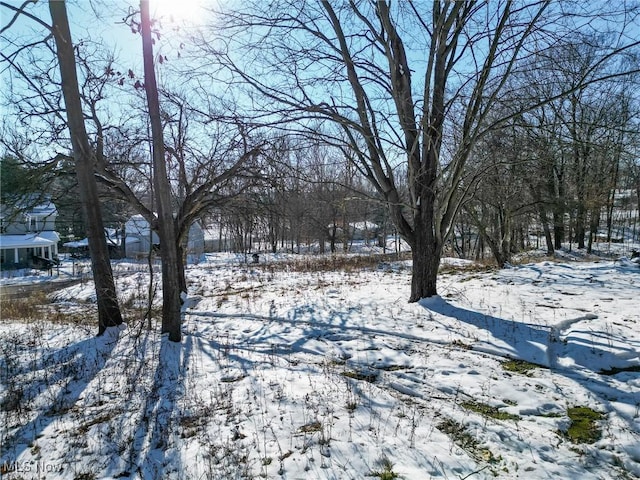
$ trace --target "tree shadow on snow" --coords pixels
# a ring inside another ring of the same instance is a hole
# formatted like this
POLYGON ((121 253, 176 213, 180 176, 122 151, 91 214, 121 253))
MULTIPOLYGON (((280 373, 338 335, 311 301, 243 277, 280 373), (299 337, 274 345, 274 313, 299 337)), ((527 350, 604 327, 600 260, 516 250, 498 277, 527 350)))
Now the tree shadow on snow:
POLYGON ((484 314, 453 305, 438 296, 420 301, 421 306, 430 311, 479 328, 473 350, 482 351, 496 355, 525 361, 547 367, 552 371, 577 381, 594 393, 605 403, 612 401, 624 403, 635 406, 639 403, 637 395, 624 388, 624 383, 605 378, 602 372, 613 367, 623 369, 636 365, 640 347, 640 343, 624 338, 616 339, 604 332, 588 331, 581 329, 570 329, 571 325, 596 318, 595 316, 587 315, 563 321, 554 326, 535 325, 484 314), (482 330, 491 333, 483 338, 482 330))
MULTIPOLYGON (((255 363, 234 353, 245 350, 249 352, 267 355, 272 354, 281 355, 299 353, 325 357, 326 352, 309 346, 309 342, 316 341, 332 344, 344 341, 357 340, 362 350, 377 349, 376 338, 388 336, 411 341, 424 342, 446 346, 451 342, 445 340, 429 339, 407 333, 350 324, 352 312, 348 311, 332 311, 330 316, 321 320, 309 314, 311 307, 304 306, 293 309, 289 317, 282 317, 241 313, 189 312, 189 315, 223 319, 238 319, 238 325, 242 325, 242 320, 249 320, 261 322, 260 328, 252 332, 243 334, 243 344, 234 344, 229 350, 229 358, 240 362, 255 363), (292 342, 286 337, 293 329, 301 331, 296 340, 292 342), (272 325, 278 325, 280 329, 271 329, 272 325), (288 324, 292 325, 290 329, 281 327, 288 324), (372 336, 367 338, 363 334, 372 336)), ((224 341, 220 339, 223 335, 219 332, 216 334, 219 340, 208 340, 216 343, 218 348, 225 349, 224 341)), ((202 332, 195 335, 200 337, 208 335, 202 332)))
POLYGON ((177 400, 184 397, 186 388, 185 381, 186 371, 193 348, 193 338, 185 334, 183 342, 170 342, 167 335, 162 335, 161 342, 153 383, 150 390, 146 395, 140 413, 139 420, 133 435, 133 439, 129 446, 128 464, 143 480, 165 478, 171 473, 182 472, 181 452, 176 447, 173 436, 177 435, 180 411, 177 404, 177 400), (170 471, 166 470, 170 465, 170 471))
MULTIPOLYGON (((637 395, 625 387, 624 381, 601 375, 600 371, 613 367, 623 368, 630 365, 640 349, 640 345, 627 339, 613 340, 607 332, 590 332, 587 338, 579 328, 568 329, 575 323, 593 318, 587 315, 562 322, 553 328, 545 326, 515 321, 470 310, 453 305, 438 297, 421 301, 421 307, 479 329, 472 334, 478 335, 472 349, 505 358, 519 359, 550 368, 555 373, 578 382, 598 397, 609 410, 616 410, 621 417, 632 423, 634 419, 625 413, 630 409, 615 408, 609 404, 615 402, 636 406, 638 402, 637 395)), ((386 329, 368 327, 366 319, 360 325, 355 322, 352 309, 338 310, 327 312, 308 305, 303 305, 292 309, 287 317, 241 313, 189 312, 189 316, 225 320, 238 320, 229 325, 237 325, 237 331, 220 332, 215 329, 198 331, 195 335, 199 342, 206 342, 209 353, 203 352, 213 357, 223 350, 226 360, 248 373, 259 360, 249 359, 250 354, 262 354, 266 364, 269 355, 285 356, 299 354, 325 359, 329 349, 335 349, 341 343, 357 340, 359 349, 379 347, 381 341, 390 337, 407 341, 450 346, 452 341, 442 338, 432 338, 386 329), (244 320, 255 322, 252 330, 248 330, 244 320), (234 343, 236 336, 242 338, 242 342, 234 343)), ((442 321, 443 327, 451 329, 450 322, 442 321)))
MULTIPOLYGON (((46 429, 57 421, 60 417, 75 408, 78 401, 82 399, 83 394, 91 382, 98 376, 110 357, 117 343, 121 331, 121 327, 111 327, 101 336, 89 338, 43 355, 36 369, 46 371, 45 379, 41 380, 39 374, 33 384, 25 386, 24 393, 27 401, 41 395, 49 395, 49 392, 42 393, 41 389, 43 385, 56 393, 51 395, 49 408, 41 408, 37 416, 3 439, 0 454, 0 464, 16 462, 23 453, 34 445, 46 429)), ((78 409, 79 415, 82 409, 78 409)))

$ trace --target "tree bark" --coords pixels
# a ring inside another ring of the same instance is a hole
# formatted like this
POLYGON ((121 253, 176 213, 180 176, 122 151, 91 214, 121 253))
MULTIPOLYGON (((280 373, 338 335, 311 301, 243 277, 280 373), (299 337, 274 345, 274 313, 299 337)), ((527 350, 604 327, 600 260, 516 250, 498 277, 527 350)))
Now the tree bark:
POLYGON ((551 231, 549 224, 547 208, 543 202, 540 184, 530 184, 530 189, 533 200, 536 206, 536 211, 544 233, 547 251, 548 255, 554 255, 554 246, 551 231))
POLYGON ((561 164, 554 172, 556 179, 557 185, 550 179, 548 186, 549 187, 548 192, 553 201, 552 214, 553 218, 554 250, 560 250, 565 239, 565 185, 564 168, 561 164))
POLYGON ((547 218, 547 214, 543 206, 539 206, 538 212, 540 220, 542 224, 547 248, 547 255, 554 255, 554 245, 553 240, 547 218))
POLYGON ((178 262, 178 284, 180 292, 187 292, 186 275, 185 267, 187 263, 188 258, 188 231, 187 233, 187 237, 182 239, 178 238, 178 256, 177 254, 178 262))
POLYGON ((65 101, 67 122, 70 134, 73 151, 75 168, 83 213, 87 227, 87 234, 98 309, 98 335, 103 334, 107 327, 116 326, 123 323, 116 292, 106 239, 96 179, 94 175, 95 153, 90 145, 83 114, 78 82, 74 49, 71 37, 65 1, 50 0, 49 5, 62 83, 63 96, 65 101))
POLYGON ((419 225, 421 234, 416 227, 416 240, 414 245, 412 245, 412 261, 413 265, 412 274, 411 292, 409 302, 416 302, 423 298, 427 298, 437 295, 437 278, 441 257, 441 249, 436 242, 428 240, 434 236, 431 232, 427 231, 426 224, 419 225))
POLYGON ((575 232, 574 238, 577 244, 577 249, 585 249, 585 241, 586 229, 585 225, 586 219, 586 209, 583 203, 585 199, 578 197, 577 201, 578 201, 577 211, 576 215, 575 232))
POLYGON ((176 237, 171 197, 171 187, 167 174, 167 170, 165 162, 165 151, 160 113, 158 89, 155 75, 151 26, 148 0, 141 0, 141 29, 143 44, 143 50, 145 89, 152 133, 153 167, 153 178, 158 216, 158 233, 160 240, 162 271, 163 305, 162 312, 162 333, 168 333, 170 341, 177 342, 181 341, 180 261, 176 237))

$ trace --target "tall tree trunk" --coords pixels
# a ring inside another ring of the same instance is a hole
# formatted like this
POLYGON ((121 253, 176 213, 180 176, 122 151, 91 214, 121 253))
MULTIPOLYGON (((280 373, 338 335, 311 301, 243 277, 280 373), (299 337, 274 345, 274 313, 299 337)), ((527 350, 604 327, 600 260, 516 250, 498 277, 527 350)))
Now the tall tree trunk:
POLYGON ((151 127, 153 151, 153 176, 158 216, 158 231, 160 242, 162 269, 163 304, 162 315, 162 333, 168 333, 170 341, 179 342, 181 338, 181 332, 180 263, 175 231, 171 197, 171 188, 167 174, 163 136, 159 104, 159 97, 155 73, 149 5, 149 0, 141 0, 141 29, 143 44, 143 52, 145 87, 151 127))
POLYGON ((411 244, 413 265, 411 291, 409 302, 416 302, 423 298, 427 298, 437 295, 437 278, 442 252, 442 245, 435 234, 435 227, 434 208, 435 198, 434 189, 428 187, 424 177, 431 179, 431 184, 435 186, 435 175, 432 171, 432 175, 422 177, 417 180, 417 191, 421 193, 419 202, 415 209, 414 220, 414 232, 413 241, 408 242, 411 244))
POLYGON ((562 248, 562 244, 565 239, 565 215, 566 211, 565 196, 565 175, 564 160, 561 156, 559 165, 552 165, 547 177, 547 194, 552 201, 552 206, 551 208, 553 220, 554 249, 558 250, 562 248))
MULTIPOLYGON (((588 172, 590 156, 590 148, 587 146, 575 146, 574 172, 576 185, 576 200, 577 204, 575 230, 575 238, 578 249, 585 249, 585 241, 587 221, 587 206, 589 202, 593 200, 589 196, 587 184, 588 180, 587 176, 588 172)), ((576 142, 575 138, 573 141, 576 142)))
POLYGON ((338 229, 335 219, 331 228, 330 241, 330 250, 331 254, 336 253, 336 245, 337 227, 338 229))
POLYGON ((500 245, 502 257, 501 259, 500 266, 505 267, 507 263, 511 261, 511 255, 514 251, 514 245, 516 241, 515 236, 515 229, 512 227, 513 219, 509 211, 505 211, 503 215, 500 216, 501 228, 501 234, 500 245))
POLYGON ((595 239, 597 242, 597 235, 600 222, 601 218, 601 213, 600 208, 596 207, 591 211, 590 218, 589 231, 587 249, 587 253, 590 254, 592 253, 593 243, 595 239))
POLYGON ((441 249, 435 241, 429 241, 428 238, 433 237, 432 233, 426 231, 428 227, 423 224, 419 226, 422 230, 424 234, 420 234, 416 227, 416 238, 415 243, 412 247, 412 274, 411 293, 409 302, 416 302, 423 298, 431 297, 437 295, 437 278, 441 257, 441 249))
POLYGON ((616 153, 616 160, 613 167, 613 174, 612 183, 607 193, 607 242, 611 242, 613 223, 613 214, 615 203, 615 194, 619 179, 620 160, 623 140, 622 135, 619 141, 619 147, 616 153))
MULTIPOLYGON (((636 223, 640 223, 640 166, 636 165, 635 168, 635 174, 636 178, 635 179, 636 200, 637 205, 636 214, 636 223)), ((635 233, 635 226, 634 228, 634 235, 635 233)))
POLYGON ((553 214, 554 230, 553 228, 554 236, 554 247, 557 251, 562 248, 562 243, 564 240, 565 235, 564 218, 564 213, 561 211, 561 207, 555 207, 553 214))
POLYGON ((178 276, 179 288, 181 292, 187 292, 186 273, 186 266, 188 262, 189 234, 189 229, 181 235, 177 234, 178 267, 178 276))
POLYGON ((117 297, 105 234, 97 184, 94 174, 95 154, 90 145, 85 125, 78 84, 75 57, 71 36, 65 2, 57 0, 49 0, 49 8, 53 25, 53 33, 56 45, 68 126, 70 133, 82 209, 87 228, 88 241, 98 309, 98 335, 103 334, 107 327, 120 325, 123 321, 117 297))
POLYGON ((530 185, 531 193, 536 206, 538 217, 544 232, 548 256, 554 254, 554 248, 553 239, 551 234, 551 230, 549 226, 548 213, 545 204, 543 203, 540 185, 530 185))
POLYGON ((586 219, 586 208, 584 204, 584 199, 579 198, 578 203, 576 215, 575 232, 575 240, 577 244, 577 249, 584 249, 585 247, 586 225, 585 227, 586 219))
POLYGON ((542 224, 546 242, 547 252, 548 255, 554 255, 554 244, 553 240, 549 226, 545 209, 541 205, 539 208, 539 217, 542 224))

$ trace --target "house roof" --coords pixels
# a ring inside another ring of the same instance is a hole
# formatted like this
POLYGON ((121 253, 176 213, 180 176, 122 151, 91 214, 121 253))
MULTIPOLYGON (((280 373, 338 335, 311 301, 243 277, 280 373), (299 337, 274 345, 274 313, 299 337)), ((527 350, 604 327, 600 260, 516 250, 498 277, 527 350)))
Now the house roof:
POLYGON ((0 235, 0 249, 21 248, 25 248, 42 247, 54 245, 56 242, 48 238, 44 238, 38 234, 25 234, 23 235, 0 235))
POLYGON ((88 239, 86 238, 78 241, 72 241, 64 243, 63 244, 64 247, 73 248, 77 248, 88 247, 88 239))
POLYGON ((26 216, 44 218, 57 216, 58 212, 56 207, 50 200, 44 203, 38 204, 32 207, 25 207, 26 203, 19 203, 12 205, 0 204, 0 218, 10 218, 19 212, 26 216))
POLYGON ((60 237, 57 231, 42 231, 37 234, 39 237, 53 241, 56 243, 60 241, 60 237))
MULTIPOLYGON (((88 237, 80 240, 63 243, 63 247, 74 248, 81 248, 88 247, 88 237)), ((120 238, 107 237, 107 244, 110 246, 121 246, 123 240, 120 238)), ((136 238, 127 237, 125 244, 132 244, 140 241, 136 238)))
POLYGON ((57 216, 57 210, 55 206, 51 201, 47 203, 41 204, 33 207, 30 211, 24 212, 28 215, 42 217, 57 216))
POLYGON ((150 226, 146 219, 141 215, 137 214, 132 216, 125 224, 125 228, 127 235, 134 235, 149 236, 150 230, 150 226))

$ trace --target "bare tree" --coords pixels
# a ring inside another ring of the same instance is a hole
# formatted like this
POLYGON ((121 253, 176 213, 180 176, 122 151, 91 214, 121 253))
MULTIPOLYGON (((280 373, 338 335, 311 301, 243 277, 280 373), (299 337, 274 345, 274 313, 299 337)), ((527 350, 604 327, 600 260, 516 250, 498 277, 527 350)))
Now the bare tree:
POLYGON ((78 85, 74 50, 64 1, 50 1, 49 6, 52 22, 52 31, 57 47, 56 51, 61 77, 63 94, 66 107, 67 124, 70 132, 81 202, 87 228, 88 240, 97 299, 98 312, 99 334, 103 333, 107 327, 119 325, 123 322, 119 307, 105 235, 96 180, 94 176, 95 152, 91 147, 85 125, 78 85))
POLYGON ((159 96, 155 72, 150 13, 148 0, 140 0, 141 20, 140 25, 142 33, 145 88, 152 135, 153 179, 158 217, 157 229, 159 234, 162 263, 163 304, 162 323, 162 333, 168 333, 170 341, 179 342, 181 338, 181 306, 179 272, 179 259, 171 198, 171 186, 167 175, 162 123, 160 113, 159 96))
POLYGON ((527 230, 529 217, 534 210, 534 201, 528 191, 526 182, 530 174, 531 156, 523 141, 522 132, 512 126, 503 128, 483 137, 476 145, 470 165, 470 170, 477 169, 474 173, 481 178, 469 199, 463 207, 468 216, 472 221, 483 244, 488 246, 497 264, 502 267, 510 262, 512 254, 520 250, 523 239, 522 231, 527 230))
MULTIPOLYGON (((512 2, 434 2, 431 12, 422 11, 419 5, 410 3, 352 2, 336 4, 324 0, 318 4, 296 4, 280 1, 266 9, 253 4, 242 12, 229 15, 226 27, 233 29, 252 29, 256 32, 268 31, 269 35, 250 45, 257 53, 251 59, 275 75, 268 84, 225 51, 213 52, 235 75, 272 101, 276 101, 288 118, 299 119, 312 115, 326 119, 342 129, 358 168, 387 202, 392 220, 400 234, 413 248, 413 275, 410 301, 437 294, 436 278, 443 247, 465 194, 460 185, 465 165, 474 144, 483 131, 483 122, 547 7, 549 2, 537 2, 517 8, 512 2), (455 143, 443 150, 443 143, 454 106, 466 104, 455 143), (405 198, 394 173, 402 156, 406 162, 408 175, 408 194, 405 198), (324 70, 310 65, 328 65, 324 70), (407 51, 408 42, 414 45, 407 51)), ((233 37, 236 43, 247 37, 233 37)))
MULTIPOLYGON (((161 128, 170 133, 159 142, 157 138, 155 152, 162 148, 162 154, 153 157, 159 168, 166 167, 166 172, 153 176, 145 145, 149 143, 145 119, 150 119, 147 108, 141 108, 145 87, 153 89, 153 80, 143 82, 132 70, 116 66, 113 57, 104 53, 100 46, 90 51, 91 42, 85 42, 80 46, 69 45, 79 69, 82 82, 74 98, 84 107, 85 134, 88 127, 91 133, 90 152, 91 181, 97 179, 110 197, 127 202, 132 210, 143 215, 156 232, 170 223, 174 239, 163 243, 175 245, 176 258, 171 261, 169 279, 178 285, 177 296, 170 285, 166 289, 172 300, 163 328, 175 341, 179 332, 180 291, 186 291, 184 248, 189 227, 210 209, 238 192, 228 185, 240 175, 239 170, 259 156, 261 145, 237 118, 223 117, 220 122, 227 138, 219 138, 211 133, 219 120, 217 114, 203 108, 208 99, 195 107, 197 100, 190 102, 166 88, 158 90, 157 103, 150 95, 152 106, 158 105, 158 112, 154 113, 154 120, 161 119, 161 128), (168 197, 163 204, 163 214, 150 200, 158 200, 158 186, 152 183, 162 176, 169 182, 160 186, 160 190, 167 186, 168 197), (193 122, 199 131, 190 136, 187 126, 189 115, 199 115, 193 122), (185 140, 188 136, 192 139, 206 139, 200 145, 185 140), (108 103, 116 108, 110 111, 104 107, 108 103), (114 105, 115 91, 118 95, 118 106, 114 105), (132 105, 125 105, 122 99, 129 99, 132 105), (204 145, 210 138, 212 147, 204 145)), ((36 74, 19 66, 15 59, 22 53, 29 58, 45 58, 48 46, 43 42, 43 52, 31 53, 41 42, 25 45, 17 42, 15 55, 2 51, 2 57, 37 95, 26 95, 15 104, 21 116, 37 123, 42 129, 41 137, 56 138, 66 121, 62 116, 64 110, 58 106, 59 99, 56 95, 59 81, 51 75, 52 70, 44 60, 28 67, 34 69, 43 66, 36 74), (41 106, 34 99, 41 101, 41 106)), ((153 71, 153 53, 151 48, 145 48, 149 76, 153 71)), ((25 9, 8 6, 3 1, 2 6, 23 14, 25 9)), ((48 25, 32 15, 33 19, 48 29, 48 25)), ((129 11, 130 18, 137 17, 138 12, 129 11)), ((84 179, 79 185, 89 185, 84 179)), ((89 218, 99 218, 94 212, 89 218)), ((100 228, 103 241, 105 232, 100 228)))
MULTIPOLYGON (((2 2, 0 6, 11 11, 10 19, 1 31, 3 35, 11 29, 13 24, 22 17, 29 19, 46 31, 47 36, 42 39, 23 43, 8 42, 15 47, 13 51, 2 51, 1 58, 13 74, 22 81, 26 91, 17 101, 17 108, 20 119, 28 122, 35 119, 44 127, 40 130, 30 129, 33 139, 47 138, 58 141, 62 131, 68 128, 73 156, 73 162, 88 239, 98 308, 98 334, 102 334, 107 327, 121 324, 123 320, 118 303, 104 231, 103 218, 97 183, 93 175, 96 153, 91 144, 85 123, 85 113, 82 105, 75 53, 77 49, 71 37, 65 2, 49 1, 49 10, 52 26, 28 9, 33 2, 25 2, 19 7, 2 2), (33 58, 41 58, 32 52, 41 46, 54 55, 55 60, 36 75, 31 75, 26 63, 33 67, 33 58), (51 38, 55 41, 55 46, 48 44, 51 38), (20 56, 25 56, 26 62, 20 62, 20 56), (55 73, 59 71, 59 79, 55 73), (66 106, 61 106, 62 100, 66 106)), ((11 89, 12 99, 15 92, 11 89)))
MULTIPOLYGON (((507 119, 488 117, 504 92, 510 75, 524 66, 522 59, 531 55, 533 49, 545 49, 560 36, 579 27, 575 22, 589 13, 581 12, 574 16, 563 10, 568 4, 545 1, 433 1, 427 10, 424 4, 409 2, 365 1, 301 3, 283 0, 269 3, 247 2, 227 14, 215 33, 224 36, 225 42, 216 46, 209 37, 202 37, 201 47, 209 56, 215 56, 227 69, 233 83, 250 86, 252 99, 260 95, 269 112, 285 121, 298 121, 304 129, 310 117, 320 118, 342 130, 356 165, 387 203, 395 227, 412 248, 413 270, 410 302, 437 294, 436 279, 443 248, 452 230, 453 221, 473 183, 464 181, 466 164, 478 139, 507 119), (395 173, 402 162, 407 167, 406 195, 395 173), (568 16, 572 22, 559 23, 568 16)), ((605 52, 608 57, 638 44, 632 41, 605 52)), ((337 144, 338 133, 324 140, 337 144)))
MULTIPOLYGON (((186 251, 189 230, 194 223, 240 194, 249 186, 254 184, 261 168, 260 161, 265 143, 237 118, 223 118, 214 111, 204 111, 201 107, 195 107, 192 102, 197 102, 172 93, 166 88, 159 91, 160 116, 163 129, 164 164, 169 186, 169 195, 178 261, 177 281, 181 292, 188 291, 185 271, 186 251), (202 135, 203 127, 208 131, 202 135)), ((152 177, 146 178, 151 167, 144 152, 139 151, 139 144, 148 142, 143 133, 140 139, 135 132, 113 131, 107 136, 107 128, 95 116, 96 130, 105 133, 100 137, 109 139, 98 159, 97 170, 100 181, 109 189, 111 196, 126 202, 149 222, 153 230, 159 233, 160 227, 159 216, 155 207, 158 193, 152 177), (153 202, 148 198, 150 185, 153 193, 153 202), (136 183, 142 178, 142 184, 136 183)))
POLYGON ((549 230, 546 224, 547 209, 553 214, 554 248, 560 248, 565 238, 565 231, 572 230, 571 241, 576 241, 578 248, 586 248, 590 252, 601 222, 605 205, 611 207, 616 187, 621 159, 630 131, 631 86, 635 75, 626 74, 632 56, 603 60, 605 52, 610 48, 611 39, 605 35, 589 36, 560 41, 548 51, 533 57, 532 62, 536 66, 527 77, 515 78, 512 83, 527 85, 518 94, 547 99, 548 103, 517 118, 516 122, 524 135, 522 145, 517 151, 526 150, 538 175, 531 175, 528 182, 537 204, 544 227, 549 230), (566 213, 573 219, 569 225, 565 225, 566 213))

